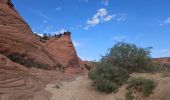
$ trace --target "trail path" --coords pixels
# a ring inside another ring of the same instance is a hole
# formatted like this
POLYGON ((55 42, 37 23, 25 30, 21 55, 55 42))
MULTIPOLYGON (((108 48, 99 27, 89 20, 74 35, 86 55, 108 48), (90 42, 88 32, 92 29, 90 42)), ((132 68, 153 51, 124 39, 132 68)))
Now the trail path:
POLYGON ((76 79, 76 80, 69 82, 63 82, 61 87, 58 89, 53 87, 57 84, 48 84, 46 88, 46 90, 52 93, 53 95, 52 99, 50 100, 116 100, 113 93, 112 94, 108 94, 100 93, 91 88, 90 83, 90 81, 87 76, 81 76, 77 78, 76 79))

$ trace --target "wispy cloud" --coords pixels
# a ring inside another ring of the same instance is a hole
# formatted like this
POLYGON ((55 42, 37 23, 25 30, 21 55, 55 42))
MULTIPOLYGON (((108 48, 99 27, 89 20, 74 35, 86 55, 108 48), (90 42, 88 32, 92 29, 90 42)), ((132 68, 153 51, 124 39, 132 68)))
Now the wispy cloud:
POLYGON ((104 20, 106 22, 112 20, 113 16, 111 15, 109 15, 105 17, 104 20))
POLYGON ((162 26, 163 25, 170 25, 170 17, 167 18, 163 21, 162 22, 160 25, 162 26))
POLYGON ((97 13, 93 15, 93 17, 87 20, 86 24, 88 24, 83 28, 87 30, 91 27, 93 27, 97 25, 98 24, 111 21, 113 19, 117 21, 120 21, 125 20, 125 14, 108 14, 108 10, 105 8, 100 8, 97 12, 97 13))

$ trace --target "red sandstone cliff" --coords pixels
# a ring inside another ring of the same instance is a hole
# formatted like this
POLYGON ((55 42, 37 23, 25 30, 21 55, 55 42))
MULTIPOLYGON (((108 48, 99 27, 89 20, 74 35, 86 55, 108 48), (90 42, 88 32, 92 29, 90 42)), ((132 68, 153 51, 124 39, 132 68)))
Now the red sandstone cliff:
POLYGON ((29 26, 19 14, 15 9, 11 3, 7 2, 9 0, 0 0, 0 100, 50 100, 50 93, 44 90, 44 85, 54 80, 65 80, 72 79, 72 77, 66 75, 58 71, 54 70, 55 68, 59 69, 60 65, 64 66, 63 71, 68 74, 76 74, 82 72, 80 66, 79 62, 81 62, 78 57, 70 36, 70 34, 66 33, 59 38, 51 38, 44 43, 40 42, 40 37, 37 37, 32 31, 29 26), (53 70, 40 70, 42 69, 51 69, 53 70), (36 69, 40 67, 41 69, 36 69), (30 68, 35 67, 37 68, 30 68))
POLYGON ((0 54, 2 54, 6 56, 11 59, 11 60, 16 62, 27 67, 35 67, 45 69, 54 69, 57 67, 61 67, 58 65, 62 65, 64 68, 64 72, 69 73, 76 73, 81 72, 80 64, 79 63, 79 59, 77 56, 77 54, 71 39, 70 37, 70 33, 64 33, 61 37, 57 38, 51 38, 44 43, 41 42, 39 38, 35 35, 33 33, 29 26, 19 14, 15 9, 11 3, 7 2, 9 0, 0 0, 0 50, 0 54))

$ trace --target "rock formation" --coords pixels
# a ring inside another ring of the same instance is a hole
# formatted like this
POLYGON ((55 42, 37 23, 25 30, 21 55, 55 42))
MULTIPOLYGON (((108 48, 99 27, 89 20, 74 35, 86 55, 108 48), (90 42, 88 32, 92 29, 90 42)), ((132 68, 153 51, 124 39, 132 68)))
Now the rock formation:
POLYGON ((12 3, 10 2, 9 4, 9 0, 0 0, 0 50, 0 54, 2 54, 6 56, 13 61, 18 63, 26 67, 31 68, 33 67, 45 69, 49 69, 53 70, 59 67, 63 68, 64 72, 72 73, 76 73, 81 72, 80 64, 79 63, 79 59, 77 56, 77 54, 70 37, 70 33, 68 32, 64 33, 64 34, 57 38, 51 38, 44 43, 40 42, 40 37, 38 37, 34 34, 33 33, 29 26, 14 8, 12 3))
POLYGON ((70 36, 69 32, 59 35, 59 37, 54 37, 49 39, 44 42, 41 41, 41 37, 37 37, 32 31, 29 26, 19 14, 15 9, 13 4, 8 0, 0 0, 0 100, 50 100, 50 93, 44 90, 45 85, 50 82, 54 80, 68 80, 73 78, 72 76, 73 74, 82 73, 82 68, 81 70, 80 65, 81 60, 78 57, 70 36), (49 70, 43 70, 47 68, 49 70))
MULTIPOLYGON (((33 33, 29 26, 27 24, 14 8, 9 5, 9 3, 5 2, 7 0, 0 0, 0 41, 0 53, 5 55, 8 56, 19 56, 27 61, 28 60, 33 60, 31 61, 37 64, 36 68, 37 67, 41 67, 39 65, 48 66, 48 69, 52 69, 52 67, 56 65, 56 63, 52 58, 44 47, 39 44, 39 41, 33 33)), ((28 67, 27 65, 26 67, 28 67)))
POLYGON ((73 44, 70 36, 72 34, 69 32, 64 32, 63 34, 59 34, 59 35, 48 39, 45 43, 43 43, 41 44, 45 46, 43 47, 46 47, 49 52, 54 58, 57 62, 58 60, 58 66, 61 67, 60 70, 64 70, 66 74, 67 73, 76 73, 81 72, 81 70, 78 55, 77 57, 77 53, 73 44))

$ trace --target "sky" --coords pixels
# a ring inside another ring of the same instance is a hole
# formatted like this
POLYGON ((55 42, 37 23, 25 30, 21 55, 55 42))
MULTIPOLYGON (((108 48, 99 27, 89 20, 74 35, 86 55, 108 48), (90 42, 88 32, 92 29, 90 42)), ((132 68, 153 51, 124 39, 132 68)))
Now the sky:
POLYGON ((21 15, 26 21, 30 26, 34 32, 41 35, 42 33, 55 34, 66 31, 70 31, 72 34, 71 36, 79 57, 84 60, 100 60, 101 56, 106 54, 109 48, 113 47, 114 44, 118 42, 122 42, 122 41, 135 44, 140 47, 153 47, 151 55, 153 57, 170 57, 170 0, 13 0, 15 7, 21 15))

